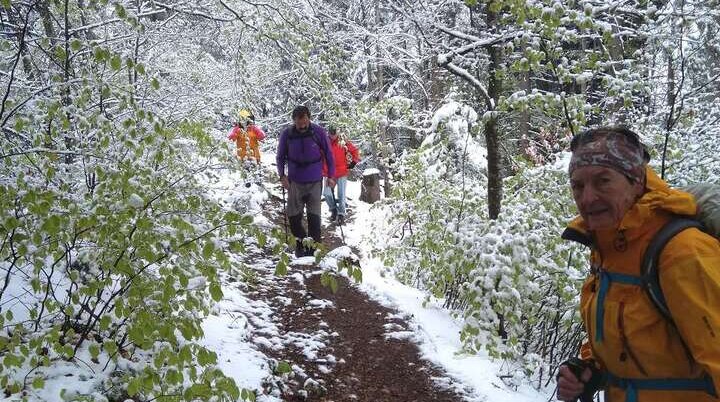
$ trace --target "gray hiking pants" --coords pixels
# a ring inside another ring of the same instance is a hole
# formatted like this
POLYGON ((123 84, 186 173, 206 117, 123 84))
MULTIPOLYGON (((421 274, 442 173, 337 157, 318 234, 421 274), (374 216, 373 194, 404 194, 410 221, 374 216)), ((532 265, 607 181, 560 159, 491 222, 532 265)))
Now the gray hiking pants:
POLYGON ((316 242, 320 242, 320 236, 321 230, 320 225, 320 221, 322 193, 322 180, 316 182, 306 183, 289 182, 287 206, 286 213, 288 217, 292 234, 297 238, 302 239, 309 234, 316 242), (308 224, 307 233, 302 224, 302 217, 304 208, 307 212, 308 224))

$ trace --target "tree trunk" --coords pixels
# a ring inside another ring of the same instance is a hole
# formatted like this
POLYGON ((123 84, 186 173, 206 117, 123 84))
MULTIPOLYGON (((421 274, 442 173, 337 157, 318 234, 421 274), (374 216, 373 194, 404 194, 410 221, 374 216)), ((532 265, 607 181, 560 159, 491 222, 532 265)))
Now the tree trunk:
POLYGON ((667 59, 667 106, 669 110, 665 126, 665 135, 663 147, 661 166, 661 178, 665 180, 667 151, 670 133, 672 129, 676 104, 675 103, 676 99, 675 94, 676 92, 674 68, 672 54, 668 54, 667 59))
MULTIPOLYGON (((525 108, 525 110, 519 112, 518 125, 518 138, 526 138, 530 139, 529 108, 525 108)), ((530 92, 530 87, 529 72, 521 72, 519 78, 519 86, 521 90, 524 90, 528 95, 530 92)))
POLYGON ((35 78, 34 69, 31 63, 31 56, 26 41, 27 31, 27 27, 19 7, 17 10, 17 14, 13 12, 12 8, 7 11, 7 16, 11 23, 18 27, 22 27, 24 28, 16 32, 16 37, 20 54, 20 60, 22 61, 23 69, 25 76, 28 81, 33 81, 35 78))
POLYGON ((375 173, 365 174, 364 172, 361 184, 361 189, 360 200, 371 204, 379 200, 380 200, 380 193, 379 174, 375 173))
MULTIPOLYGON (((500 143, 497 128, 497 117, 493 114, 486 122, 484 126, 487 153, 488 175, 488 211, 490 219, 496 219, 499 215, 501 209, 502 193, 502 185, 500 143)), ((493 101, 497 104, 502 84, 496 73, 499 69, 500 65, 500 51, 495 45, 488 48, 490 59, 488 74, 489 75, 488 94, 493 101)), ((488 29, 494 30, 497 19, 497 14, 489 10, 489 7, 486 11, 486 18, 488 29)), ((488 109, 493 112, 493 106, 488 104, 488 109)))
POLYGON ((383 188, 385 197, 389 197, 391 195, 392 187, 391 179, 388 166, 388 163, 390 156, 388 152, 388 144, 389 144, 387 132, 388 128, 387 124, 382 123, 378 125, 378 137, 380 141, 380 144, 378 148, 378 154, 380 162, 380 168, 384 182, 383 188))
POLYGON ((40 15, 42 19, 42 23, 45 33, 46 37, 50 39, 52 45, 55 45, 57 42, 57 38, 54 30, 53 23, 53 18, 50 12, 49 7, 49 1, 43 0, 39 1, 37 6, 40 15))

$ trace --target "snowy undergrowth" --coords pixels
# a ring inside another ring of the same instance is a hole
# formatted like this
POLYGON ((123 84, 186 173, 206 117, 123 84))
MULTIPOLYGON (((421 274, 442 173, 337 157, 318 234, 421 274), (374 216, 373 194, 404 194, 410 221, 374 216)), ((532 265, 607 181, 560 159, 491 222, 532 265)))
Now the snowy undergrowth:
POLYGON ((377 236, 372 244, 374 255, 382 258, 388 270, 404 283, 427 291, 428 300, 441 299, 443 306, 463 318, 462 340, 465 350, 476 352, 485 350, 492 356, 506 362, 505 368, 512 384, 516 375, 532 378, 538 388, 547 385, 557 364, 567 356, 575 353, 582 336, 575 299, 584 275, 584 258, 576 246, 560 240, 560 234, 574 213, 567 186, 566 168, 562 161, 554 165, 525 170, 504 181, 504 210, 496 221, 489 221, 486 214, 484 164, 468 156, 483 154, 467 127, 476 117, 463 111, 461 105, 451 105, 450 110, 440 109, 434 123, 435 130, 417 152, 405 155, 403 162, 402 181, 396 184, 392 199, 385 200, 381 207, 386 211, 385 223, 371 231, 377 236))
MULTIPOLYGON (((387 266, 377 255, 380 245, 387 241, 397 242, 389 233, 397 233, 402 225, 392 219, 395 212, 388 203, 371 205, 350 201, 356 218, 351 220, 344 231, 348 245, 359 249, 363 274, 363 282, 357 286, 371 297, 385 306, 399 312, 386 318, 390 321, 401 319, 407 323, 404 329, 391 324, 386 326, 386 337, 409 339, 418 344, 422 357, 442 367, 448 377, 433 379, 439 387, 449 387, 464 396, 469 401, 491 401, 535 402, 548 400, 550 390, 536 391, 528 384, 526 375, 516 370, 513 375, 508 375, 508 365, 500 360, 493 359, 484 351, 464 351, 461 336, 463 320, 444 307, 442 299, 427 295, 427 291, 398 282, 395 275, 398 270, 397 266, 387 266), (458 382, 464 384, 458 389, 458 382)), ((360 183, 349 182, 348 193, 350 198, 356 199, 360 193, 360 183)))

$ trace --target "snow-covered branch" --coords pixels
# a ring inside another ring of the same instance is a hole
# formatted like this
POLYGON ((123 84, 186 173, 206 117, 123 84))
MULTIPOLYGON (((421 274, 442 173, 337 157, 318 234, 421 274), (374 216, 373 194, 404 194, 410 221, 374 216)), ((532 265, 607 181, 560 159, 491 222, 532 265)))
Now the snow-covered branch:
POLYGON ((495 106, 494 100, 490 97, 486 88, 484 84, 466 70, 450 62, 449 62, 444 65, 450 72, 459 77, 462 78, 469 83, 478 90, 479 90, 487 105, 490 110, 494 110, 495 106))

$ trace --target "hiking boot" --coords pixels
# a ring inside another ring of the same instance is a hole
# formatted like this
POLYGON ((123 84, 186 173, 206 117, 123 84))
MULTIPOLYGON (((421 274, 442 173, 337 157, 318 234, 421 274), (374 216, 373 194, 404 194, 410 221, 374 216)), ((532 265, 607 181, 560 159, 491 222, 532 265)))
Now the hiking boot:
POLYGON ((295 251, 294 253, 295 257, 299 258, 305 256, 305 254, 306 250, 301 241, 296 241, 296 246, 295 251))
POLYGON ((304 256, 305 256, 305 248, 302 246, 298 246, 300 247, 296 247, 294 254, 296 258, 300 258, 304 256))
POLYGON ((345 222, 344 215, 338 215, 337 218, 337 224, 341 226, 344 225, 345 222))
POLYGON ((331 212, 330 222, 335 222, 338 216, 337 211, 337 209, 332 209, 331 212))

